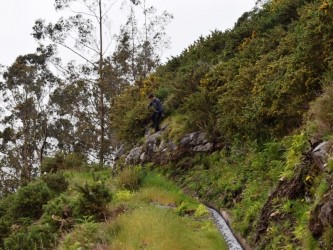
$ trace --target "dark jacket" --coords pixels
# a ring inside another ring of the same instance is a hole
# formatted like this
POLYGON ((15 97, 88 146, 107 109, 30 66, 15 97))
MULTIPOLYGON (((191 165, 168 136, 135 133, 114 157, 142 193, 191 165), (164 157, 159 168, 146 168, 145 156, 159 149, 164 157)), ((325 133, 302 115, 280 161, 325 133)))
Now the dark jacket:
POLYGON ((163 112, 163 107, 161 101, 157 98, 156 97, 149 103, 148 107, 153 107, 154 111, 163 114, 164 110, 163 112))

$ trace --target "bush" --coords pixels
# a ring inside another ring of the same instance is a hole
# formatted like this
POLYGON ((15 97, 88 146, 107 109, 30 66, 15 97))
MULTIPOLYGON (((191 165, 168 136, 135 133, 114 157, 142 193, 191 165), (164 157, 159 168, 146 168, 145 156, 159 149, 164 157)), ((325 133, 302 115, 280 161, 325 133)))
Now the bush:
POLYGON ((71 153, 67 155, 65 155, 61 153, 57 153, 54 157, 49 158, 45 158, 41 166, 41 173, 54 173, 60 170, 71 169, 79 169, 84 165, 85 161, 85 157, 81 155, 75 153, 71 153))
POLYGON ((209 214, 209 212, 206 207, 207 206, 205 206, 202 204, 200 204, 195 211, 194 216, 197 217, 201 217, 205 215, 209 214))
POLYGON ((66 169, 80 169, 85 165, 86 161, 85 156, 84 156, 80 154, 74 153, 70 153, 64 157, 64 164, 66 169))
POLYGON ((70 234, 66 235, 62 242, 60 244, 57 249, 61 250, 76 249, 115 249, 108 245, 112 242, 114 235, 116 235, 119 230, 119 226, 111 224, 103 223, 85 222, 81 224, 76 225, 74 229, 70 234))
POLYGON ((41 173, 53 173, 58 171, 59 170, 64 169, 64 155, 59 153, 54 156, 55 157, 49 158, 45 158, 41 165, 41 173))
POLYGON ((172 116, 168 119, 166 123, 168 124, 166 131, 167 131, 167 136, 168 138, 172 138, 175 142, 179 142, 182 137, 187 133, 192 132, 194 132, 195 128, 193 130, 193 126, 191 126, 191 122, 190 119, 187 114, 177 114, 172 116))
POLYGON ((68 183, 68 182, 63 174, 64 173, 57 172, 59 173, 50 173, 46 175, 43 175, 41 178, 47 185, 51 190, 58 194, 59 193, 64 192, 67 188, 69 184, 68 183))
POLYGON ((38 219, 42 214, 42 209, 43 205, 47 203, 52 197, 52 193, 49 187, 43 182, 30 182, 27 186, 20 188, 14 196, 13 196, 11 212, 12 212, 14 218, 18 218, 25 217, 33 219, 38 219))
POLYGON ((43 207, 43 211, 44 211, 42 219, 42 222, 50 225, 55 231, 59 229, 61 226, 61 229, 65 229, 65 230, 72 227, 74 222, 73 216, 73 212, 75 204, 70 199, 69 197, 62 195, 59 196, 51 200, 45 205, 43 207), (55 215, 55 218, 59 218, 57 220, 53 218, 55 215), (64 221, 59 221, 62 220, 64 221))
POLYGON ((184 112, 188 112, 187 113, 190 119, 189 124, 191 124, 191 127, 197 130, 205 131, 213 136, 218 134, 217 127, 217 112, 216 108, 217 98, 217 94, 204 88, 199 91, 194 93, 185 99, 184 108, 184 112))
POLYGON ((105 218, 106 205, 112 200, 112 194, 110 193, 108 188, 103 181, 97 180, 91 184, 86 183, 84 186, 76 185, 76 188, 79 192, 81 194, 77 202, 76 212, 78 216, 83 215, 93 215, 100 219, 105 218))
POLYGON ((115 98, 111 114, 111 124, 113 129, 115 133, 115 137, 119 140, 126 142, 135 142, 136 140, 144 135, 145 129, 149 122, 149 112, 147 108, 148 101, 146 97, 141 96, 139 89, 135 86, 133 86, 123 91, 123 93, 115 98))
POLYGON ((0 244, 3 245, 4 238, 5 238, 10 234, 10 230, 11 222, 5 219, 1 218, 0 221, 0 244))
POLYGON ((321 137, 325 135, 333 134, 333 112, 332 108, 333 104, 333 85, 329 85, 324 90, 324 94, 311 103, 309 111, 307 116, 308 122, 308 127, 313 131, 309 131, 316 136, 321 137))
POLYGON ((22 229, 19 231, 13 234, 9 237, 5 239, 5 249, 16 250, 20 250, 43 249, 53 249, 56 244, 57 240, 57 236, 52 230, 50 226, 46 224, 41 225, 34 225, 26 229, 22 229))

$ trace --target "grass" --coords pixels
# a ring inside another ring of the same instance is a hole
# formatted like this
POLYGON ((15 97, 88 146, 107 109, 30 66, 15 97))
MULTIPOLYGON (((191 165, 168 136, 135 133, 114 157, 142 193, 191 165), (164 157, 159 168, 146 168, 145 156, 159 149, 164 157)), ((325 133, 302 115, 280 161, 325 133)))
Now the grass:
POLYGON ((210 221, 203 223, 200 221, 196 221, 188 217, 180 217, 172 211, 168 209, 163 209, 152 206, 147 207, 139 208, 132 213, 121 216, 116 222, 120 229, 114 240, 112 246, 116 249, 159 249, 163 250, 176 249, 226 249, 224 244, 210 221))
MULTIPOLYGON (((105 223, 97 223, 93 221, 86 221, 75 225, 72 231, 65 235, 57 249, 61 250, 88 249, 169 249, 181 250, 192 249, 227 249, 226 244, 220 234, 209 215, 198 201, 185 195, 180 189, 157 173, 149 171, 141 175, 140 186, 135 190, 129 190, 122 188, 125 185, 117 185, 116 181, 114 182, 117 187, 114 187, 114 199, 108 206, 108 211, 121 211, 115 215, 111 216, 105 223)), ((67 176, 74 179, 74 183, 82 183, 82 181, 92 181, 91 174, 81 173, 77 175, 73 173, 67 176)), ((111 183, 112 181, 108 179, 106 181, 111 183)))
POLYGON ((175 114, 174 116, 168 117, 164 123, 168 124, 167 129, 167 136, 168 138, 172 138, 175 142, 179 142, 179 141, 184 134, 191 132, 191 127, 192 127, 190 123, 189 118, 187 115, 181 114, 175 114))

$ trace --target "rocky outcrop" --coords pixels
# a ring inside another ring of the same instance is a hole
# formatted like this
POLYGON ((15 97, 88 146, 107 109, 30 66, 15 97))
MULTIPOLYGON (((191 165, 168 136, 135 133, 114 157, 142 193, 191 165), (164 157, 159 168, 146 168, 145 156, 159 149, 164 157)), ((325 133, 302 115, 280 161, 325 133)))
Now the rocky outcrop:
POLYGON ((333 180, 332 173, 330 173, 331 170, 327 168, 329 160, 333 157, 333 141, 326 141, 321 143, 313 149, 312 153, 312 158, 314 163, 319 171, 324 172, 323 177, 328 184, 329 188, 327 192, 316 206, 312 211, 310 215, 309 226, 310 230, 314 236, 318 236, 322 235, 326 227, 333 226, 333 180))
POLYGON ((321 202, 316 207, 312 212, 311 215, 309 223, 309 228, 314 236, 320 236, 323 232, 325 227, 329 226, 333 226, 333 191, 332 189, 326 194, 325 194, 321 202))
POLYGON ((276 206, 278 201, 286 199, 291 200, 296 199, 300 197, 304 197, 307 192, 307 187, 304 181, 309 174, 311 170, 312 162, 312 158, 310 153, 303 155, 303 159, 301 164, 295 167, 294 175, 291 179, 281 178, 278 184, 272 193, 269 195, 267 200, 260 212, 259 220, 257 224, 256 229, 255 243, 259 242, 266 233, 269 226, 270 221, 274 220, 278 221, 286 218, 284 218, 285 215, 276 210, 276 206))
POLYGON ((265 204, 261 210, 259 221, 257 224, 255 242, 259 242, 261 238, 265 235, 266 231, 271 220, 281 220, 286 219, 288 215, 281 213, 275 209, 275 202, 280 200, 287 199, 292 200, 301 197, 311 197, 311 176, 323 173, 323 177, 330 187, 327 192, 313 210, 310 215, 309 228, 314 236, 321 236, 327 226, 333 226, 333 182, 332 169, 328 169, 328 163, 333 155, 333 141, 327 141, 318 144, 314 148, 303 155, 302 163, 294 168, 294 176, 290 179, 281 178, 278 184, 274 190, 269 196, 265 204), (310 180, 309 184, 306 182, 310 180))
POLYGON ((141 156, 143 152, 142 150, 142 146, 138 146, 140 147, 136 147, 131 150, 125 159, 125 164, 128 165, 135 165, 140 163, 141 161, 141 156))
POLYGON ((193 132, 195 133, 191 133, 187 134, 181 139, 180 144, 181 147, 184 147, 196 152, 204 152, 211 151, 213 148, 213 143, 209 142, 207 138, 208 138, 207 134, 203 132, 193 132))
POLYGON ((316 165, 320 170, 324 170, 327 164, 329 156, 332 154, 333 150, 333 141, 326 141, 321 143, 312 151, 312 155, 314 162, 316 165))
POLYGON ((132 149, 128 154, 125 159, 125 165, 133 165, 143 163, 152 162, 156 164, 165 164, 171 161, 176 160, 185 155, 189 155, 193 154, 197 152, 208 152, 214 150, 214 145, 209 139, 207 133, 198 131, 198 132, 189 133, 182 137, 179 143, 164 138, 162 131, 155 133, 151 134, 147 133, 144 140, 143 144, 132 149))

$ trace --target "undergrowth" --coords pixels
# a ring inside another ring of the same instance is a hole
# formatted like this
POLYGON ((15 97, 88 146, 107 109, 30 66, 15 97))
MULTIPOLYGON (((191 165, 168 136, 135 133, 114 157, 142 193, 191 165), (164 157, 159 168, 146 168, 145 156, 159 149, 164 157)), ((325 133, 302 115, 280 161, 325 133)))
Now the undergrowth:
MULTIPOLYGON (((231 217, 233 229, 245 237, 250 244, 254 244, 257 235, 258 227, 263 209, 271 209, 271 214, 268 219, 268 226, 266 231, 262 234, 260 242, 254 246, 259 249, 315 249, 321 242, 313 237, 309 229, 310 212, 321 200, 328 189, 327 182, 313 170, 311 164, 300 168, 309 168, 307 175, 301 176, 300 185, 304 186, 305 192, 292 199, 278 196, 272 201, 273 207, 264 208, 268 198, 281 182, 287 182, 293 179, 304 159, 304 153, 310 149, 308 138, 305 134, 301 133, 286 137, 278 141, 273 140, 262 145, 255 143, 244 143, 236 145, 231 148, 225 148, 208 155, 198 155, 181 160, 189 166, 184 170, 179 162, 171 163, 166 167, 160 168, 162 172, 177 182, 185 190, 193 196, 197 196, 203 201, 228 211, 231 217)), ((325 231, 325 237, 329 240, 331 235, 325 231)))
POLYGON ((44 249, 152 249, 227 249, 225 243, 204 206, 194 199, 187 196, 171 182, 167 181, 159 174, 139 166, 131 168, 126 168, 114 177, 111 170, 106 169, 98 171, 82 170, 78 171, 74 169, 48 175, 35 182, 31 183, 0 202, 0 233, 3 249, 17 250, 44 249), (60 187, 55 185, 58 180, 60 187))

